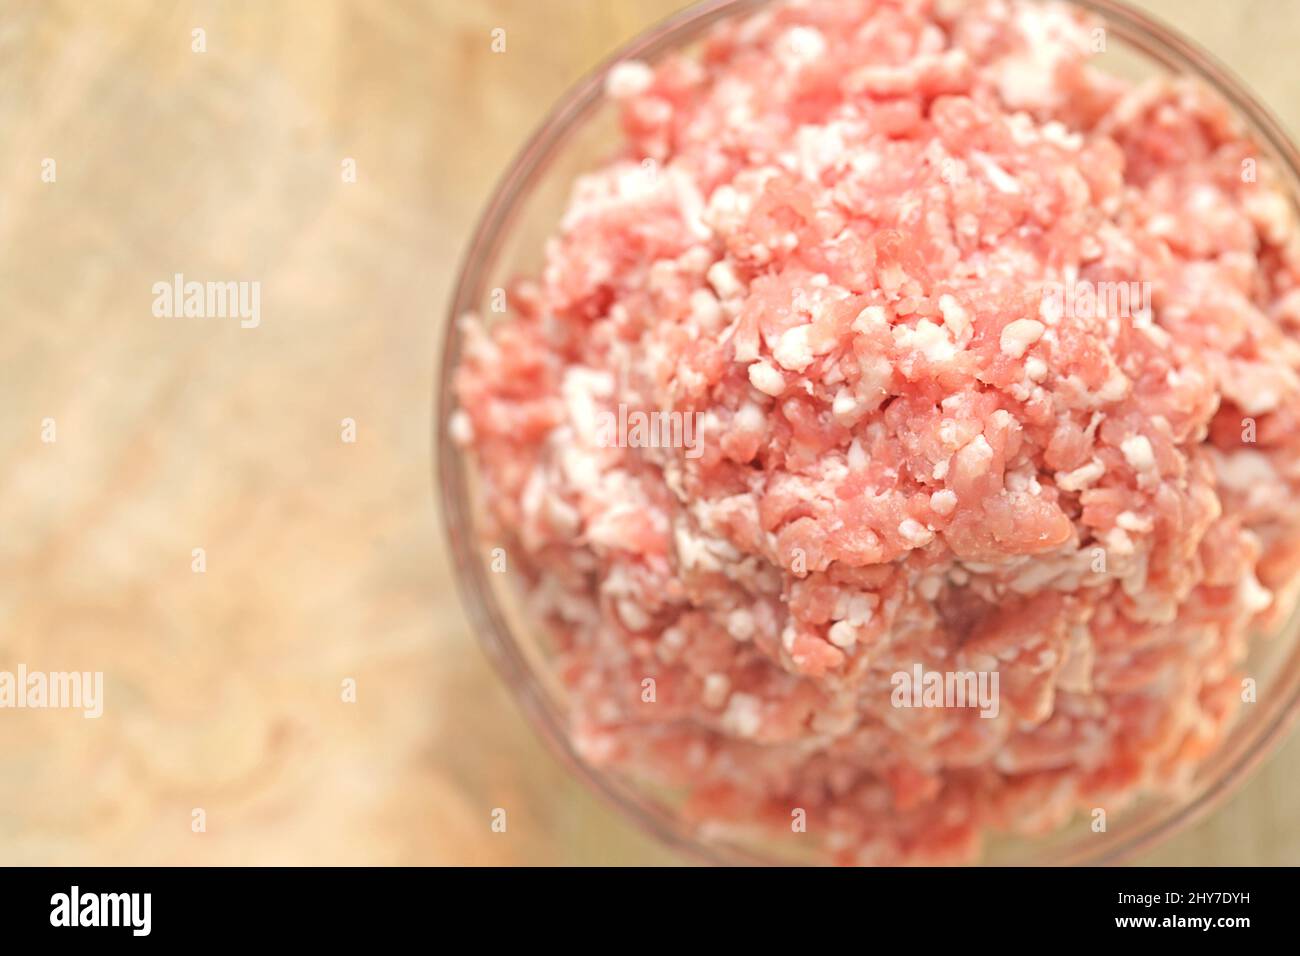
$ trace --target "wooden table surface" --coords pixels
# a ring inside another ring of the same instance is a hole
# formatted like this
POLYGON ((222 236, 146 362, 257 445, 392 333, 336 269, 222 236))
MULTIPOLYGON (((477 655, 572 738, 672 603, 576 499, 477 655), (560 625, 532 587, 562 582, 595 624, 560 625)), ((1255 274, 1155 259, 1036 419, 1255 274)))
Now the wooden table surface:
MULTIPOLYGON (((500 171, 551 102, 607 52, 677 6, 676 0, 331 0, 184 2, 0 0, 0 366, 5 412, 0 418, 0 669, 104 671, 104 716, 94 721, 64 710, 0 710, 0 864, 669 863, 675 859, 604 808, 548 757, 481 656, 452 589, 431 489, 430 409, 436 345, 450 284, 471 223, 500 171), (233 318, 156 318, 153 285, 179 272, 191 280, 260 281, 260 325, 245 329, 233 318), (494 807, 509 809, 507 833, 491 832, 494 807), (506 30, 506 53, 490 51, 493 29, 506 30), (343 419, 355 421, 356 442, 343 441, 343 419)), ((1228 805, 1142 862, 1241 864, 1300 864, 1300 739, 1293 738, 1228 805)), ((1300 39, 1300 6, 1289 0, 1146 0, 1240 72, 1293 130, 1300 127, 1293 40, 1300 39)))

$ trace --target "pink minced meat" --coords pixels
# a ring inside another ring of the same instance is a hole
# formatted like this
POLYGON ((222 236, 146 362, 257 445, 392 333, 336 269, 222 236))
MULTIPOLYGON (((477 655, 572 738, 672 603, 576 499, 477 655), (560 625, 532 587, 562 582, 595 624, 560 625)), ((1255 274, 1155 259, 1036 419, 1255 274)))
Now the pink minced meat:
POLYGON ((1201 84, 1181 79, 1131 87, 1086 63, 1105 35, 1064 7, 989 0, 942 13, 926 0, 830 0, 773 8, 719 29, 698 52, 654 67, 625 62, 609 75, 627 142, 617 159, 579 180, 540 277, 511 287, 509 317, 489 327, 468 317, 454 430, 474 453, 497 534, 555 648, 553 666, 572 696, 573 741, 589 761, 686 791, 685 813, 718 832, 758 830, 816 842, 844 864, 970 860, 986 830, 1041 834, 1094 807, 1117 811, 1138 794, 1175 790, 1217 742, 1240 705, 1248 636, 1281 620, 1300 578, 1300 251, 1293 209, 1229 108, 1201 84), (917 666, 936 672, 998 672, 1001 705, 992 719, 969 707, 895 707, 893 676, 917 666), (601 436, 600 413, 627 409, 699 414, 698 447, 621 447, 601 436), (1150 308, 1134 302, 1115 315, 1047 289, 1150 282, 1150 308))

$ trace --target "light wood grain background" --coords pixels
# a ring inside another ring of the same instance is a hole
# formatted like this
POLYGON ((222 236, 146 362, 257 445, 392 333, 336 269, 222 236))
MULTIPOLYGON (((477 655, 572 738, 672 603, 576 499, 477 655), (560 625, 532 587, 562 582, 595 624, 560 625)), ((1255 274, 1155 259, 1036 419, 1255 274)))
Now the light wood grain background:
MULTIPOLYGON (((430 408, 437 337, 458 256, 495 178, 552 101, 606 53, 679 5, 673 0, 337 0, 182 2, 0 0, 0 461, 0 669, 104 670, 106 709, 99 721, 60 711, 0 711, 0 864, 669 863, 675 859, 598 804, 544 753, 480 654, 452 590, 431 494, 430 408), (154 318, 151 285, 178 272, 194 279, 261 281, 261 327, 241 330, 234 320, 154 318), (508 833, 490 832, 492 808, 508 808, 508 833), (507 53, 489 51, 494 27, 507 30, 507 53), (341 419, 356 419, 356 444, 341 441, 341 419), (206 549, 207 572, 191 572, 191 550, 206 549), (56 420, 57 442, 40 441, 45 418, 56 420), (340 700, 346 678, 357 681, 357 703, 340 700), (191 832, 193 809, 206 811, 206 833, 191 832), (343 183, 342 161, 356 160, 357 183, 343 183), (191 51, 193 29, 206 31, 206 53, 191 51), (56 182, 41 182, 44 159, 56 160, 56 182)), ((1145 859, 1145 863, 1300 864, 1300 740, 1294 739, 1223 810, 1145 859)), ((1300 38, 1300 6, 1289 0, 1147 0, 1240 72, 1293 130, 1300 127, 1294 42, 1300 38)))

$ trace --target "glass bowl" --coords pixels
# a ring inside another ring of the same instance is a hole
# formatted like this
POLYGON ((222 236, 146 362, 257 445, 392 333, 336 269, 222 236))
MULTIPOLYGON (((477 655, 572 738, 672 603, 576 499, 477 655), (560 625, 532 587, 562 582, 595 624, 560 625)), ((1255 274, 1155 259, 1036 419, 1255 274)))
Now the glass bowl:
MULTIPOLYGON (((436 394, 436 476, 443 522, 462 599, 485 652, 513 692, 535 730, 571 772, 640 827, 691 861, 720 864, 820 863, 820 856, 760 842, 740 844, 708 836, 676 811, 672 795, 627 776, 591 766, 574 751, 568 733, 564 690, 547 667, 547 637, 529 618, 506 576, 489 570, 491 543, 483 537, 483 505, 477 494, 473 464, 451 438, 450 419, 457 406, 451 384, 462 346, 457 318, 469 311, 485 313, 491 290, 539 269, 544 240, 559 221, 575 176, 607 157, 619 137, 613 111, 604 94, 604 76, 615 63, 629 58, 654 63, 667 54, 688 48, 720 19, 751 14, 769 0, 710 0, 689 8, 645 32, 604 61, 561 99, 519 152, 495 190, 472 235, 456 283, 444 332, 436 394)), ((1194 824, 1232 792, 1283 738, 1300 705, 1300 620, 1294 613, 1277 633, 1255 640, 1244 670, 1257 680, 1257 702, 1244 707, 1218 748, 1199 768, 1180 798, 1146 797, 1113 819, 1104 834, 1093 833, 1083 820, 1041 838, 988 836, 981 863, 1033 865, 1116 864, 1194 824)), ((1182 36, 1119 0, 1069 0, 1105 22, 1108 50, 1092 62, 1133 80, 1161 72, 1198 75, 1235 108, 1293 196, 1300 195, 1300 155, 1276 120, 1220 63, 1182 36)))

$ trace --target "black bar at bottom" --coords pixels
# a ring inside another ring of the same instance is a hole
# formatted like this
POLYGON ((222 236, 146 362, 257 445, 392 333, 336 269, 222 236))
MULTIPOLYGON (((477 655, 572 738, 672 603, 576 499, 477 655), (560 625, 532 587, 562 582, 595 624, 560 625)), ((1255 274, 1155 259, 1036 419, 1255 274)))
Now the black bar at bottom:
POLYGON ((424 937, 432 931, 476 932, 485 946, 512 929, 559 946, 566 939, 617 948, 639 937, 668 947, 706 935, 732 944, 753 938, 770 945, 781 932, 798 932, 809 946, 849 933, 867 949, 893 931, 917 935, 917 943, 989 941, 990 932, 1063 941, 1113 939, 1186 941, 1191 935, 1228 943, 1259 929, 1285 930, 1294 918, 1294 870, 1229 868, 783 870, 631 869, 0 869, 0 922, 6 943, 75 941, 85 943, 288 941, 329 946, 424 937), (608 937, 611 927, 628 937, 608 937))

